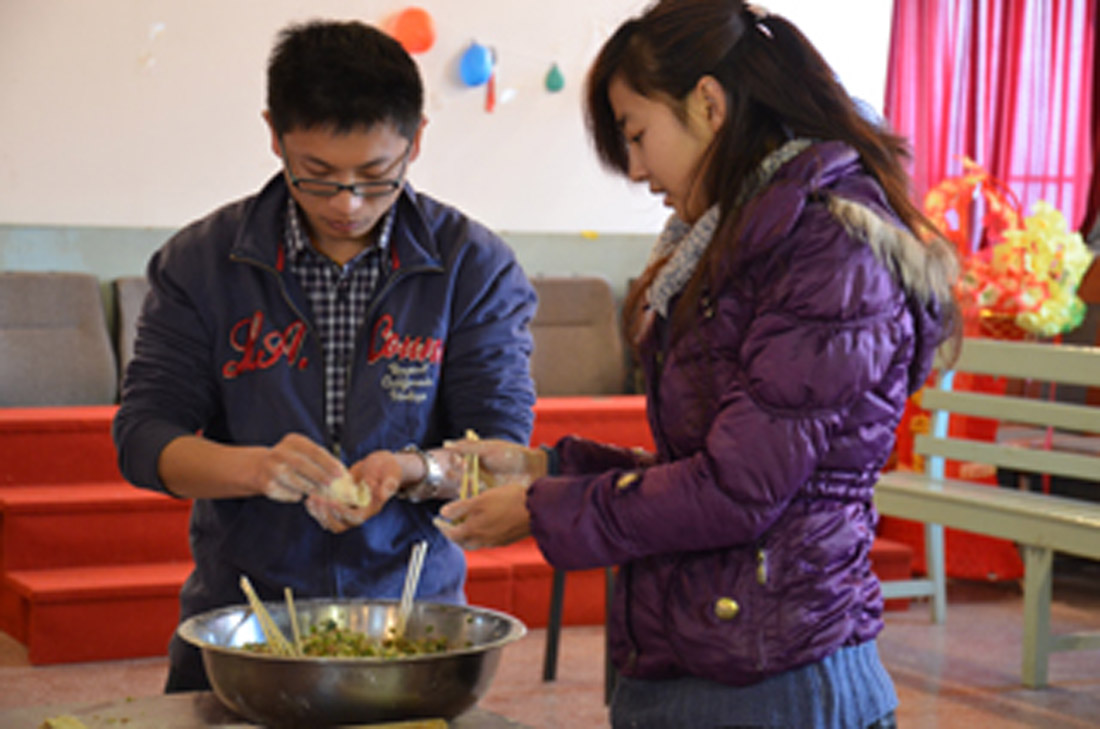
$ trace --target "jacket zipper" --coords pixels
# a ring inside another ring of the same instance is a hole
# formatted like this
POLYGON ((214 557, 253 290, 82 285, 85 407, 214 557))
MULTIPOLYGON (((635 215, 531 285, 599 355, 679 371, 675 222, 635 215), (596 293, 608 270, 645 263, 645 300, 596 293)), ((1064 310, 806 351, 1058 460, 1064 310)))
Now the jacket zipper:
MULTIPOLYGON (((768 560, 769 554, 766 544, 763 540, 757 544, 756 556, 757 560, 756 571, 756 580, 765 593, 768 592, 769 570, 768 560)), ((764 639, 766 631, 761 630, 756 633, 756 649, 758 657, 758 670, 765 671, 770 663, 769 656, 766 651, 766 645, 764 639)))
MULTIPOLYGON (((291 309, 306 326, 310 334, 323 369, 324 365, 324 355, 319 336, 312 322, 296 305, 287 290, 281 274, 276 268, 255 259, 240 256, 230 253, 230 260, 254 266, 274 277, 278 284, 281 296, 291 309)), ((341 596, 340 581, 335 569, 335 561, 332 556, 334 539, 326 539, 322 541, 326 552, 326 562, 330 565, 334 565, 328 569, 329 593, 335 596, 341 596)), ((341 458, 339 444, 333 443, 331 435, 326 428, 322 428, 325 436, 327 446, 337 458, 341 458)), ((324 403, 327 396, 328 383, 322 372, 322 424, 324 420, 324 403)))
POLYGON ((766 586, 768 581, 768 565, 767 560, 768 556, 765 548, 761 546, 757 550, 757 564, 756 575, 758 584, 762 586, 766 586))
MULTIPOLYGON (((281 295, 284 301, 301 321, 304 322, 311 336, 311 340, 316 348, 315 352, 323 368, 324 354, 320 339, 311 319, 300 310, 290 296, 280 273, 276 268, 255 259, 244 257, 230 253, 230 260, 254 266, 264 271, 274 277, 278 284, 281 295)), ((338 445, 332 442, 331 436, 325 427, 326 445, 330 451, 339 454, 338 445)), ((324 418, 324 409, 323 404, 327 395, 328 383, 322 374, 322 422, 324 418)))

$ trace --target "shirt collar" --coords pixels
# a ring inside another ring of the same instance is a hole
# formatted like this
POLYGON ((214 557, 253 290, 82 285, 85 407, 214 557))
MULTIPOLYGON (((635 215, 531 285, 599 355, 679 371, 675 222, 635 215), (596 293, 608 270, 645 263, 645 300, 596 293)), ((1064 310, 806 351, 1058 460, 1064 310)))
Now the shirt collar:
MULTIPOLYGON (((306 232, 300 209, 292 197, 288 197, 286 220, 286 249, 289 260, 296 262, 300 261, 304 255, 310 252, 316 253, 306 232)), ((375 250, 382 252, 388 250, 395 217, 396 203, 387 212, 381 223, 382 227, 376 243, 355 256, 347 265, 352 265, 361 259, 365 253, 375 250)))

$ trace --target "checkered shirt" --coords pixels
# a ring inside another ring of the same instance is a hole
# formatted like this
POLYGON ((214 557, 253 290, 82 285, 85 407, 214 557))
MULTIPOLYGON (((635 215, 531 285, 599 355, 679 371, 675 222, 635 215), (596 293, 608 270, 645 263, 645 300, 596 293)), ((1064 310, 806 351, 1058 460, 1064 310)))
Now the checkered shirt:
POLYGON ((359 254, 342 266, 323 255, 313 247, 305 231, 297 205, 290 199, 286 218, 286 248, 289 270, 297 277, 307 296, 312 310, 313 322, 322 344, 325 373, 325 422, 333 444, 339 444, 344 420, 344 406, 349 374, 352 368, 356 334, 362 325, 367 306, 387 269, 387 252, 394 219, 394 208, 386 214, 377 243, 359 254))

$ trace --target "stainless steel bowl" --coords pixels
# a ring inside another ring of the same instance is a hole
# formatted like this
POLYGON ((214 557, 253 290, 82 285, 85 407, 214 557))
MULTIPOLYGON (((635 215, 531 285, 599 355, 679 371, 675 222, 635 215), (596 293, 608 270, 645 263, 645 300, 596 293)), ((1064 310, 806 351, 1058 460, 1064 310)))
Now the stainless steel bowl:
MULTIPOLYGON (((503 647, 526 634, 524 623, 509 615, 478 607, 415 602, 405 633, 410 638, 446 636, 451 647, 447 652, 391 659, 353 658, 283 657, 244 650, 244 644, 265 641, 259 621, 247 605, 232 606, 193 616, 178 627, 180 637, 199 648, 214 692, 229 708, 252 721, 275 726, 323 726, 433 717, 450 719, 474 705, 486 691, 496 671, 503 647)), ((330 620, 341 626, 381 640, 397 623, 397 601, 316 599, 296 601, 295 607, 303 634, 312 626, 330 620)), ((264 603, 275 622, 288 638, 292 631, 285 603, 264 603)))

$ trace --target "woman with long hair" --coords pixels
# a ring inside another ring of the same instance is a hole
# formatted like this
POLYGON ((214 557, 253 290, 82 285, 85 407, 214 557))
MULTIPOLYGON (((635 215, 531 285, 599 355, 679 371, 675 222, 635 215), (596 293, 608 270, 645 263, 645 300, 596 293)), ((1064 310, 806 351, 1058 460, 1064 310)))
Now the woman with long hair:
POLYGON ((586 115, 595 149, 606 166, 650 187, 673 211, 643 274, 636 280, 624 303, 624 330, 646 374, 647 415, 658 450, 652 455, 569 436, 549 448, 527 448, 492 440, 451 444, 460 453, 477 453, 498 487, 443 507, 444 532, 465 548, 502 544, 532 534, 549 562, 563 570, 619 565, 609 631, 611 656, 620 675, 610 711, 614 727, 893 727, 897 698, 874 641, 883 626, 883 597, 869 559, 877 518, 872 499, 875 479, 889 457, 907 398, 924 383, 939 345, 958 340, 957 311, 951 294, 956 266, 949 248, 910 200, 904 141, 861 113, 821 56, 792 23, 734 0, 664 0, 620 27, 602 48, 588 76, 586 115))

